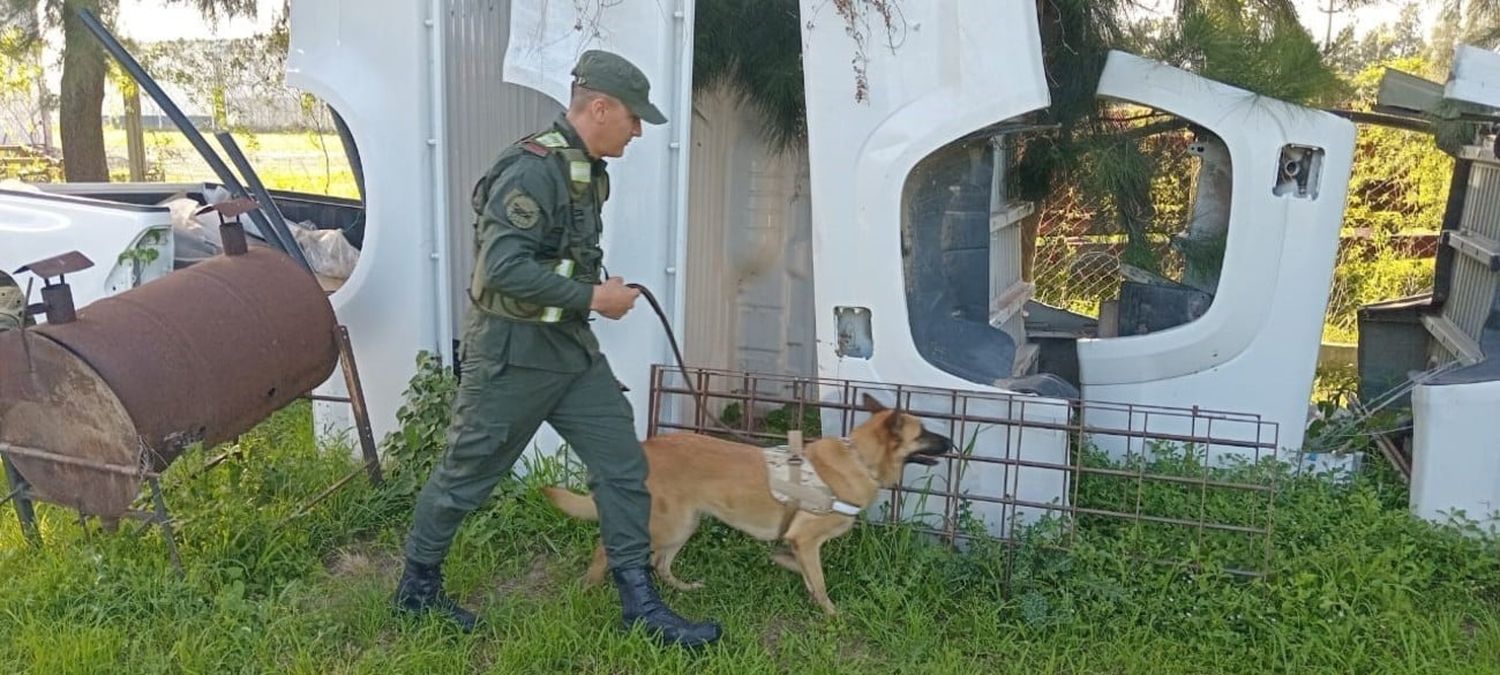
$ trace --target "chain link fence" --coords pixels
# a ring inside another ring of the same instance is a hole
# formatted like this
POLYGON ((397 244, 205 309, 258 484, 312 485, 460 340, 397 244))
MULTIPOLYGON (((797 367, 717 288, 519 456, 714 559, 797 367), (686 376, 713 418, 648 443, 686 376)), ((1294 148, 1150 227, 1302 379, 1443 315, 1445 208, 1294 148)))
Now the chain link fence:
MULTIPOLYGON (((1031 267, 1037 301, 1096 317, 1101 302, 1117 297, 1125 251, 1130 239, 1103 205, 1092 203, 1078 185, 1070 185, 1056 191, 1038 207, 1035 252, 1031 267)), ((1194 138, 1189 132, 1174 132, 1148 140, 1143 148, 1161 161, 1152 188, 1152 215, 1141 237, 1158 275, 1175 280, 1180 280, 1184 264, 1181 253, 1171 245, 1172 236, 1186 227, 1192 192, 1193 157, 1187 151, 1194 138)))
MULTIPOLYGON (((1351 343, 1356 339, 1356 312, 1362 304, 1423 293, 1431 289, 1435 253, 1453 160, 1437 149, 1427 134, 1361 126, 1325 326, 1325 341, 1351 343)), ((1070 186, 1038 205, 1035 252, 1030 266, 1038 301, 1096 317, 1101 302, 1116 297, 1122 277, 1122 257, 1128 237, 1095 205, 1090 204, 1076 186, 1070 186)), ((1191 209, 1196 162, 1185 150, 1192 136, 1184 133, 1163 136, 1155 150, 1168 161, 1159 170, 1152 194, 1155 217, 1143 236, 1162 276, 1180 281, 1183 265, 1182 254, 1170 244, 1172 235, 1185 229, 1191 209)))

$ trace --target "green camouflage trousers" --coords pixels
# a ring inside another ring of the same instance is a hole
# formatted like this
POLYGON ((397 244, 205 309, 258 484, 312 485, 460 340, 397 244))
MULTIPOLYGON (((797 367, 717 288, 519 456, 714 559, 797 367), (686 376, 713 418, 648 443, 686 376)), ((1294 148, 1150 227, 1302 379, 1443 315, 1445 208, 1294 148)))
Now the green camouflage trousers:
POLYGON ((474 353, 464 360, 448 436, 449 451, 433 471, 418 498, 406 548, 408 558, 425 565, 442 562, 464 517, 482 504, 525 449, 543 421, 550 423, 588 468, 588 482, 600 514, 601 533, 611 569, 646 566, 650 559, 649 521, 651 502, 645 483, 648 465, 634 429, 632 409, 602 355, 582 373, 563 373, 504 364, 474 353))

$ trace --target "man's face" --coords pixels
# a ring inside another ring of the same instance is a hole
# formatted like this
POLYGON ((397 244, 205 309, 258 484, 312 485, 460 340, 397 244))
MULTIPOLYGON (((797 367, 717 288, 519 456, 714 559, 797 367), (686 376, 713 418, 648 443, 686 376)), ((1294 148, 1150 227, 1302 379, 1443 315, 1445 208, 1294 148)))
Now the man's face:
POLYGON ((592 102, 591 108, 598 132, 596 139, 598 145, 596 149, 600 157, 621 157, 627 145, 642 133, 642 120, 631 112, 629 108, 617 100, 606 96, 602 96, 592 102))

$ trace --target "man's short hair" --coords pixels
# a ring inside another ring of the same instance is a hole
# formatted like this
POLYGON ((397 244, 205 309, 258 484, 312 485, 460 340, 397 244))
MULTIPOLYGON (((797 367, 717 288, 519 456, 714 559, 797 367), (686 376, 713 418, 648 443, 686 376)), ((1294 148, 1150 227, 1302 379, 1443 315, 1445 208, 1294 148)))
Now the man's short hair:
POLYGON ((571 90, 570 109, 576 110, 580 110, 596 99, 612 99, 609 95, 597 91, 574 83, 571 90))

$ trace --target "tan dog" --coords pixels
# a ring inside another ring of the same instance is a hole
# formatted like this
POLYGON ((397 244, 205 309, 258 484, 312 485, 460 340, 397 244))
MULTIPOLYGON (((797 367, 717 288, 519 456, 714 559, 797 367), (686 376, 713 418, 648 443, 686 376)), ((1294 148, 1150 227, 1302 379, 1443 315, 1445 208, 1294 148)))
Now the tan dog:
MULTIPOLYGON (((671 568, 677 554, 697 528, 701 515, 709 515, 761 541, 785 540, 791 551, 773 554, 773 562, 801 574, 809 593, 828 614, 838 613, 827 595, 820 556, 822 544, 849 531, 855 522, 855 513, 873 503, 880 489, 896 483, 906 462, 937 465, 936 456, 952 449, 951 439, 925 430, 917 417, 886 408, 867 394, 863 406, 873 414, 855 429, 848 439, 819 439, 805 448, 806 461, 828 487, 841 510, 817 513, 781 502, 772 494, 773 477, 760 447, 689 433, 666 435, 649 439, 643 443, 650 470, 646 485, 653 498, 650 525, 655 570, 660 578, 680 590, 700 589, 702 582, 687 583, 675 578, 671 568)), ((593 498, 553 486, 542 490, 561 510, 578 519, 598 520, 598 513, 593 498)), ((603 580, 607 557, 601 544, 584 579, 591 585, 603 580)))

